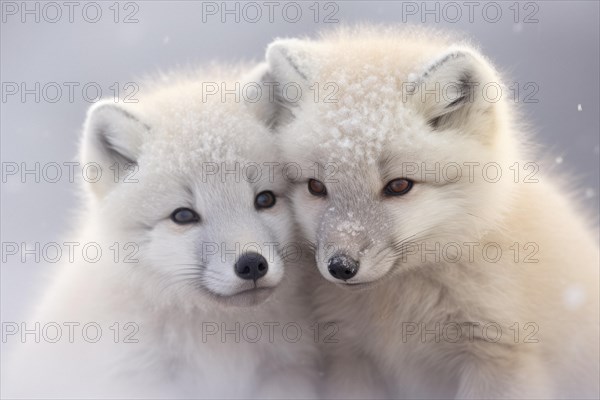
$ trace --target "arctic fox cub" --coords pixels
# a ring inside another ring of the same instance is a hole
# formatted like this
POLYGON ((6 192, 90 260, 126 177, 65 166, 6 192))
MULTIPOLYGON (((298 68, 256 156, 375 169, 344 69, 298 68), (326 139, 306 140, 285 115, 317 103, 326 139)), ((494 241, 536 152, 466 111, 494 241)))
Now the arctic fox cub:
POLYGON ((515 398, 598 397, 598 302, 599 266, 597 238, 571 200, 575 195, 570 185, 538 170, 526 130, 519 124, 497 70, 473 46, 434 32, 399 31, 373 27, 338 31, 315 40, 280 39, 268 46, 267 57, 271 72, 282 88, 298 86, 305 95, 299 100, 281 91, 278 101, 281 106, 276 124, 285 161, 301 163, 305 171, 292 196, 295 214, 305 237, 313 243, 317 266, 324 278, 313 297, 317 319, 338 322, 340 343, 324 345, 330 394, 336 397, 370 395, 364 392, 365 377, 381 375, 392 397, 421 398, 515 398))
MULTIPOLYGON (((284 261, 284 247, 293 241, 291 214, 283 196, 287 183, 282 177, 272 134, 261 119, 261 102, 243 102, 230 94, 225 103, 215 89, 235 87, 240 72, 234 69, 227 73, 220 71, 170 77, 147 85, 136 105, 102 101, 89 110, 79 154, 84 165, 97 167, 86 185, 85 211, 80 215, 77 236, 80 246, 91 242, 105 254, 98 263, 78 259, 65 265, 38 308, 35 321, 24 326, 31 331, 37 322, 49 332, 37 344, 32 336, 14 352, 15 359, 3 378, 3 394, 10 397, 43 397, 194 398, 311 397, 317 372, 315 346, 305 328, 306 300, 301 298, 299 279, 302 268, 284 261), (55 329, 62 329, 63 337, 55 343, 55 329)), ((260 78, 266 69, 264 63, 248 75, 260 78)))

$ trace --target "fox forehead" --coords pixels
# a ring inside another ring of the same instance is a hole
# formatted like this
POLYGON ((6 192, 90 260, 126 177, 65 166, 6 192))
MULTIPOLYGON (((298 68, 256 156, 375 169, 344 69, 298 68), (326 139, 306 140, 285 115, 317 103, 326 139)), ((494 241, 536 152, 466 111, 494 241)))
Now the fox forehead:
POLYGON ((341 95, 335 103, 325 104, 304 104, 294 111, 296 118, 290 123, 285 136, 281 138, 283 144, 282 151, 295 154, 297 161, 307 157, 312 162, 316 154, 319 159, 331 162, 348 163, 353 165, 366 163, 369 167, 377 167, 382 154, 391 146, 404 152, 413 152, 427 147, 430 131, 424 118, 405 104, 402 93, 380 88, 368 93, 357 92, 350 95, 341 95), (308 152, 304 154, 302 150, 306 143, 308 152))
POLYGON ((308 113, 299 115, 289 128, 292 132, 281 139, 283 143, 282 149, 286 159, 301 163, 305 169, 314 169, 316 164, 323 171, 319 176, 329 176, 334 171, 350 170, 355 172, 371 170, 375 171, 384 170, 388 164, 406 161, 420 161, 427 158, 432 149, 432 134, 422 119, 410 111, 399 108, 394 112, 389 112, 379 118, 362 117, 353 112, 353 108, 342 108, 335 118, 328 112, 315 116, 308 113))

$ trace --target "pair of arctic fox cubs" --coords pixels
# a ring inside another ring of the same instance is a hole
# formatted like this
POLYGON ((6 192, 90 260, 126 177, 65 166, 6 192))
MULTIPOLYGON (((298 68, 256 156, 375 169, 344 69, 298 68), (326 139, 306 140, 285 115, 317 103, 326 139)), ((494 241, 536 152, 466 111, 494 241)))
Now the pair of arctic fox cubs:
POLYGON ((139 246, 138 263, 67 264, 38 311, 38 321, 94 321, 111 340, 23 345, 18 387, 39 396, 290 398, 334 397, 447 398, 517 398, 598 397, 598 246, 572 203, 568 186, 541 174, 526 182, 530 153, 526 135, 504 97, 487 93, 501 87, 497 71, 475 49, 436 33, 362 28, 328 35, 317 40, 279 39, 267 48, 267 62, 250 71, 205 71, 199 76, 169 78, 135 105, 97 104, 89 111, 81 148, 82 162, 98 162, 106 171, 118 165, 123 176, 135 172, 135 183, 116 182, 112 173, 87 186, 88 206, 81 217, 80 239, 108 245, 134 242, 139 246), (228 89, 238 80, 263 84, 245 101, 202 95, 206 82, 226 82, 228 89), (113 333, 128 324, 138 341, 113 340, 113 333))

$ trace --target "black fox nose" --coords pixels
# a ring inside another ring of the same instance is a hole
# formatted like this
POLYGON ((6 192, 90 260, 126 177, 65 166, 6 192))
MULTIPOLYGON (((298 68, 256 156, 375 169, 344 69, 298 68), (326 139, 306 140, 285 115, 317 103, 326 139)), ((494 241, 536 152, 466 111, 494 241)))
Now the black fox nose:
POLYGON ((359 267, 359 263, 351 258, 343 254, 339 254, 341 255, 336 255, 329 259, 328 266, 328 271, 334 278, 342 280, 347 280, 353 277, 357 274, 359 267))
POLYGON ((266 275, 268 268, 268 263, 262 255, 253 252, 249 252, 242 255, 237 261, 234 267, 236 275, 243 279, 255 281, 266 275))

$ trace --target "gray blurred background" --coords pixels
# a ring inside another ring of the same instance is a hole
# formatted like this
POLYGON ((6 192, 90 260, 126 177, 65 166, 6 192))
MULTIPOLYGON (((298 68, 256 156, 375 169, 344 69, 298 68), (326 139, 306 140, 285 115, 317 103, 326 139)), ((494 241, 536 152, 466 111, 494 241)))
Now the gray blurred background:
MULTIPOLYGON (((242 2, 158 1, 121 2, 117 8, 110 1, 91 4, 80 2, 73 10, 71 23, 68 8, 62 6, 60 18, 56 9, 39 2, 4 2, 2 6, 1 57, 2 102, 1 107, 1 155, 3 163, 26 163, 31 168, 35 163, 68 162, 75 159, 80 131, 86 111, 95 96, 95 87, 101 87, 103 97, 113 97, 116 83, 122 97, 133 91, 125 86, 146 73, 212 61, 262 60, 266 45, 278 36, 311 35, 321 29, 360 22, 428 24, 467 33, 509 78, 518 94, 520 108, 543 146, 542 169, 551 167, 566 172, 579 182, 581 200, 597 225, 599 177, 599 3, 595 1, 570 1, 477 3, 471 10, 461 1, 452 4, 392 1, 284 2, 257 2, 250 6, 242 2), (55 103, 56 92, 50 85, 37 103, 33 93, 21 99, 21 84, 32 90, 38 81, 42 87, 54 81, 62 88, 62 95, 55 103), (86 96, 81 90, 86 83, 93 83, 86 96), (239 12, 222 15, 223 7, 239 12), (74 86, 73 97, 69 98, 68 84, 74 86), (98 8, 103 12, 96 23, 96 12, 98 8), (24 13, 23 4, 34 13, 24 13), (16 86, 20 92, 11 95, 16 86)), ((63 242, 77 204, 77 185, 68 182, 65 176, 57 183, 35 182, 32 175, 23 184, 18 175, 3 179, 1 198, 1 242, 34 243, 63 242)), ((1 268, 1 321, 24 321, 46 280, 56 271, 56 266, 30 260, 23 264, 13 255, 1 268)))

